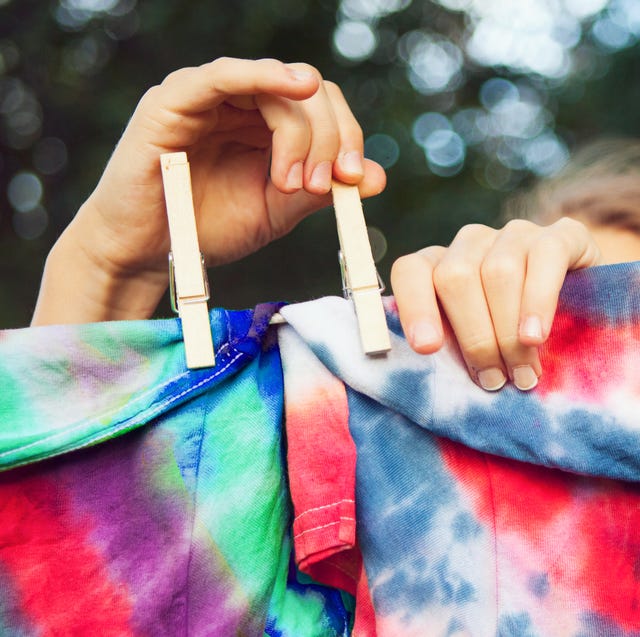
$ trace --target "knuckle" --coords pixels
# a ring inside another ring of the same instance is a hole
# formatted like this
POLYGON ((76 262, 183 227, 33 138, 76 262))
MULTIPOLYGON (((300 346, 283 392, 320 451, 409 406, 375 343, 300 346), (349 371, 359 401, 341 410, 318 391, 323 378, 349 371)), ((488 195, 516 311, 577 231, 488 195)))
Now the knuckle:
POLYGON ((497 282, 511 279, 518 270, 518 263, 516 259, 506 254, 488 255, 481 265, 480 271, 482 280, 486 282, 497 282))
POLYGON ((434 283, 438 292, 449 293, 454 293, 466 287, 476 277, 477 269, 473 263, 459 259, 442 262, 435 267, 433 275, 434 283))
POLYGON ((510 359, 521 353, 522 348, 517 333, 514 331, 507 335, 498 335, 498 341, 499 347, 505 359, 510 359))
POLYGON ((416 267, 420 267, 421 263, 420 257, 415 253, 404 255, 396 259, 392 265, 391 270, 391 279, 397 279, 406 275, 411 272, 415 271, 416 267))
POLYGON ((417 251, 415 254, 420 256, 423 259, 427 261, 434 266, 439 262, 446 253, 447 249, 443 246, 439 245, 431 245, 417 251))
POLYGON ((565 236, 556 232, 546 232, 538 238, 536 247, 539 252, 544 255, 554 255, 560 252, 567 252, 570 248, 568 238, 565 236))
POLYGON ((497 349, 496 342, 492 335, 475 334, 468 337, 465 341, 459 344, 464 353, 466 359, 471 366, 477 368, 487 367, 487 361, 492 361, 500 358, 497 349))
POLYGON ((553 223, 551 227, 555 226, 564 229, 571 231, 581 231, 586 230, 585 225, 580 221, 574 218, 566 216, 564 216, 559 219, 553 223))
MULTIPOLYGON (((185 67, 173 71, 166 76, 162 82, 161 86, 170 86, 187 78, 188 76, 193 74, 197 69, 193 67, 185 67)), ((208 64, 215 64, 215 60, 214 62, 208 64)))
POLYGON ((588 229, 581 221, 570 217, 562 217, 547 228, 547 233, 546 231, 543 238, 552 237, 561 241, 563 245, 567 245, 572 238, 578 237, 584 240, 590 236, 588 229))
POLYGON ((462 227, 457 233, 454 239, 454 241, 458 239, 467 240, 475 239, 475 238, 483 236, 490 232, 495 232, 495 230, 486 225, 474 223, 472 224, 468 224, 462 227))
POLYGON ((203 66, 207 66, 211 68, 215 68, 226 65, 233 61, 233 58, 226 56, 221 56, 209 62, 204 64, 203 66))
POLYGON ((158 97, 158 93, 162 90, 160 85, 154 85, 147 89, 140 99, 140 105, 145 108, 148 104, 152 104, 156 101, 158 97))
POLYGON ((509 233, 522 233, 529 232, 538 227, 531 222, 527 220, 523 219, 510 219, 504 226, 504 230, 509 233))

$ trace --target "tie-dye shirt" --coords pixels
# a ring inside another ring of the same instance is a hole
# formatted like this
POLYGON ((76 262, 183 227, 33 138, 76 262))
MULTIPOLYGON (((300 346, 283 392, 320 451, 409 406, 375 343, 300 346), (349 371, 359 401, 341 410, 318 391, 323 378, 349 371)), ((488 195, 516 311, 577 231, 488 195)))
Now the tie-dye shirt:
POLYGON ((0 474, 0 636, 5 637, 215 637, 271 635, 275 637, 340 636, 349 634, 350 614, 339 590, 319 586, 295 572, 289 532, 290 506, 284 471, 281 438, 282 384, 278 350, 267 322, 275 307, 262 306, 254 312, 211 312, 217 356, 215 369, 186 370, 179 320, 110 323, 0 331, 0 468, 7 470, 0 474))
POLYGON ((470 381, 454 344, 432 356, 413 354, 402 336, 392 302, 388 316, 393 335, 391 353, 383 359, 362 356, 349 305, 337 299, 285 307, 282 311, 290 324, 280 334, 285 376, 287 431, 295 452, 315 460, 305 463, 292 458, 291 490, 296 512, 293 529, 298 560, 306 571, 329 583, 341 582, 358 596, 355 635, 385 637, 637 637, 640 631, 640 263, 593 268, 570 275, 565 283, 552 336, 541 353, 543 374, 536 389, 525 394, 510 386, 497 393, 486 393, 470 381), (356 541, 363 555, 364 572, 359 569, 356 541), (355 490, 347 467, 355 462, 355 490), (333 474, 334 466, 342 467, 342 481, 333 474), (353 442, 344 434, 346 422, 353 442), (323 450, 323 431, 329 443, 323 450))
POLYGON ((186 371, 178 320, 40 328, 0 332, 0 481, 0 636, 109 636, 346 635, 351 631, 359 637, 449 636, 508 637, 628 637, 640 635, 640 263, 596 268, 571 275, 565 285, 552 339, 542 353, 544 375, 534 392, 522 393, 510 387, 491 395, 470 382, 453 344, 432 357, 414 354, 402 337, 392 299, 387 300, 394 349, 387 357, 368 358, 361 353, 351 304, 333 297, 281 309, 290 324, 280 329, 280 352, 266 323, 274 307, 261 306, 254 312, 211 311, 218 364, 211 370, 186 371), (284 471, 282 430, 283 395, 287 430, 288 477, 284 471), (347 596, 341 590, 356 594, 355 627, 347 596), (293 543, 300 572, 291 560, 293 543), (286 376, 283 394, 280 354, 286 376))

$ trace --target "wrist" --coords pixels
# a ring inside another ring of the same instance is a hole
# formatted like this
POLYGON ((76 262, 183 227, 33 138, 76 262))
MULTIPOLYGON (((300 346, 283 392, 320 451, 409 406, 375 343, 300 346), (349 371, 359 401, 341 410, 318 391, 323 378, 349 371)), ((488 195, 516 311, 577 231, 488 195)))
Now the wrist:
POLYGON ((145 319, 152 315, 168 284, 167 269, 135 271, 123 268, 103 257, 92 244, 91 237, 100 237, 100 231, 88 228, 89 234, 82 227, 82 221, 80 213, 59 238, 47 257, 37 303, 31 325, 96 322, 114 320, 145 319))

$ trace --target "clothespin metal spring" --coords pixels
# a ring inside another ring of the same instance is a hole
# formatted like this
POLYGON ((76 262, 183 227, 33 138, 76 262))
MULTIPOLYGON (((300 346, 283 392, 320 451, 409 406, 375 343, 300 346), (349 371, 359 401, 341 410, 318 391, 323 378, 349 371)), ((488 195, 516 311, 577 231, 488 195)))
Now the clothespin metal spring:
POLYGON ((174 313, 179 314, 179 303, 185 304, 189 304, 207 302, 210 298, 210 291, 204 255, 200 254, 202 267, 202 273, 204 289, 204 294, 197 296, 179 298, 179 293, 177 289, 175 277, 175 265, 172 251, 168 252, 169 274, 169 283, 170 301, 171 307, 174 313))

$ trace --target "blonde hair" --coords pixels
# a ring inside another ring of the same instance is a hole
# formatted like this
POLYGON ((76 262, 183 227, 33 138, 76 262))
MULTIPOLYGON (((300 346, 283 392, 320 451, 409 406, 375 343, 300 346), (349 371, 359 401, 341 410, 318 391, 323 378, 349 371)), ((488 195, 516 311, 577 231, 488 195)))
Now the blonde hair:
POLYGON ((505 215, 509 218, 524 218, 546 225, 563 216, 573 217, 593 225, 620 227, 640 234, 640 139, 604 139, 588 144, 577 151, 562 171, 555 176, 541 181, 529 191, 515 196, 506 202, 505 215))

